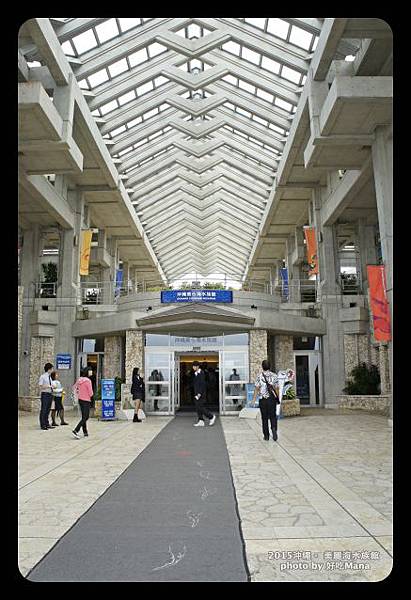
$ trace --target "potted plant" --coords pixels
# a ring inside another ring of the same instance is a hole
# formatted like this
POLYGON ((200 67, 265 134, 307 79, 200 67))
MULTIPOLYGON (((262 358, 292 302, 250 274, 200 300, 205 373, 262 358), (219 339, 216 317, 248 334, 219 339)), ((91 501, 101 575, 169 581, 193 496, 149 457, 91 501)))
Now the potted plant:
POLYGON ((57 264, 50 262, 42 265, 43 273, 43 281, 41 285, 41 289, 40 294, 41 297, 56 297, 55 286, 57 282, 57 264))

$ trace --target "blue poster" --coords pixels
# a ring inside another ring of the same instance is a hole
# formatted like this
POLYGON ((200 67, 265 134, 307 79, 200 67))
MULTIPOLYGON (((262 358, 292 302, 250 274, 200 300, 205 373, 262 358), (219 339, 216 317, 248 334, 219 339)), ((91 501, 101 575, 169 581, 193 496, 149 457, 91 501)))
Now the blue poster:
POLYGON ((123 270, 121 269, 117 269, 116 274, 116 282, 115 293, 115 297, 119 296, 123 281, 123 270))
POLYGON ((66 370, 71 369, 72 363, 72 358, 71 354, 57 354, 56 357, 56 369, 59 370, 66 370))
POLYGON ((102 420, 107 420, 115 418, 115 379, 101 379, 101 390, 102 410, 102 414, 101 416, 102 420))
POLYGON ((233 299, 232 290, 206 290, 170 290, 161 292, 161 303, 197 302, 209 302, 232 303, 233 299))
POLYGON ((246 402, 246 407, 254 407, 258 408, 259 406, 259 397, 257 394, 255 406, 252 404, 253 396, 254 396, 255 384, 253 383, 247 383, 246 386, 246 395, 247 393, 246 402))
POLYGON ((281 268, 280 270, 280 274, 283 282, 282 289, 282 295, 287 301, 289 296, 288 275, 288 269, 286 268, 281 268))

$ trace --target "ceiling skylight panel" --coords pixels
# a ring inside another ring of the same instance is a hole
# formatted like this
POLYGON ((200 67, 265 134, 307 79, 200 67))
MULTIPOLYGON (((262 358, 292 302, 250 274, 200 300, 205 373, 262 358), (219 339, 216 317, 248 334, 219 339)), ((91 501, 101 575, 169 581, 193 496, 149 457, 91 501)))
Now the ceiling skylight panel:
POLYGON ((291 112, 293 105, 279 98, 275 98, 274 104, 289 112, 291 112))
POLYGON ((268 125, 268 121, 259 117, 256 115, 252 115, 252 119, 257 122, 265 126, 266 128, 268 125))
POLYGON ((245 47, 243 47, 242 50, 242 58, 254 64, 259 65, 260 63, 261 55, 256 52, 245 47))
POLYGON ((289 24, 281 19, 277 18, 269 18, 268 20, 267 31, 272 34, 285 40, 287 37, 289 29, 289 24))
POLYGON ((239 88, 243 89, 250 93, 254 95, 256 90, 255 86, 252 85, 240 79, 239 80, 239 88))
POLYGON ((249 118, 251 118, 251 113, 239 107, 236 107, 236 112, 238 112, 240 114, 249 118))
POLYGON ((158 106, 157 108, 150 110, 143 114, 144 121, 145 120, 146 120, 157 114, 158 114, 159 111, 158 106))
POLYGON ((108 113, 117 108, 118 108, 118 104, 116 100, 114 100, 100 107, 101 114, 104 115, 108 113))
POLYGON ((123 125, 111 131, 111 135, 114 136, 115 136, 126 131, 126 129, 125 125, 123 125))
POLYGON ((231 84, 235 86, 237 85, 237 78, 231 75, 224 75, 226 76, 222 77, 222 80, 231 84))
POLYGON ((201 29, 199 25, 193 23, 188 26, 187 31, 187 35, 188 39, 192 39, 193 37, 200 38, 201 36, 201 29))
POLYGON ((244 21, 249 24, 259 28, 260 29, 264 30, 265 26, 266 18, 245 18, 244 21))
POLYGON ((119 30, 115 18, 112 18, 100 24, 95 27, 96 32, 98 36, 100 43, 102 43, 119 35, 119 30))
POLYGON ((98 46, 98 44, 92 29, 91 29, 79 35, 72 38, 72 41, 76 50, 79 55, 89 50, 98 46))
POLYGON ((312 39, 312 34, 294 25, 291 27, 290 42, 306 50, 308 50, 310 47, 312 39))
POLYGON ((301 73, 290 68, 284 65, 281 72, 281 76, 295 83, 300 83, 301 73))
POLYGON ((156 88, 157 88, 164 84, 169 82, 170 80, 167 78, 163 76, 160 76, 154 79, 154 84, 156 88))
POLYGON ((102 69, 102 70, 89 76, 88 79, 91 86, 93 88, 109 80, 109 77, 107 73, 106 69, 102 69))
POLYGON ((127 60, 124 58, 108 66, 109 74, 110 72, 111 77, 115 77, 115 76, 128 70, 128 65, 127 60))
POLYGON ((127 125, 129 129, 142 122, 142 117, 140 116, 128 122, 127 125))
POLYGON ((67 41, 62 44, 62 46, 63 52, 68 56, 75 56, 75 53, 73 48, 70 42, 68 41, 67 41))
POLYGON ((147 48, 143 48, 129 55, 128 58, 131 67, 133 67, 142 63, 148 60, 147 48))
POLYGON ((153 81, 149 81, 141 85, 136 88, 136 92, 139 97, 154 89, 153 81))
POLYGON ((134 90, 131 91, 123 95, 118 97, 118 101, 120 105, 121 106, 135 99, 136 97, 134 90))
POLYGON ((128 30, 141 24, 141 22, 140 18, 118 18, 118 19, 122 32, 128 31, 128 30))
POLYGON ((266 70, 272 73, 279 74, 281 64, 271 59, 264 56, 262 58, 261 67, 266 70))
POLYGON ((151 58, 153 58, 158 55, 168 50, 167 47, 159 43, 155 42, 155 43, 149 45, 148 48, 149 54, 151 58))
POLYGON ((320 36, 315 36, 313 45, 311 51, 314 51, 316 48, 318 43, 319 37, 320 36))
POLYGON ((222 45, 222 49, 237 56, 239 56, 240 52, 240 46, 239 44, 235 42, 230 41, 222 45))
POLYGON ((274 99, 273 95, 266 92, 265 91, 258 88, 257 87, 256 93, 257 97, 258 97, 272 104, 274 99))
POLYGON ((88 84, 86 79, 84 79, 78 82, 81 89, 85 89, 89 90, 90 88, 89 84, 88 84))

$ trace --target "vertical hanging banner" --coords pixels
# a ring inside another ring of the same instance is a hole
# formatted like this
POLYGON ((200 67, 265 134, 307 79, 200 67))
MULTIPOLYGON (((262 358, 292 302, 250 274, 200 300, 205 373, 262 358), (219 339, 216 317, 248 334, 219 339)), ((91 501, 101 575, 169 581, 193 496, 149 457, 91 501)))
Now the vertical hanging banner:
POLYGON ((81 233, 80 259, 80 275, 89 275, 89 267, 91 247, 92 230, 82 230, 81 233))
POLYGON ((304 227, 304 232, 306 241, 307 253, 307 261, 310 267, 310 274, 318 274, 318 265, 317 244, 315 232, 315 227, 304 227))
POLYGON ((120 291, 123 283, 123 269, 117 269, 116 274, 116 282, 115 293, 115 297, 117 297, 120 295, 120 291))
POLYGON ((373 318, 373 325, 375 341, 391 341, 391 336, 389 307, 386 293, 385 267, 383 265, 373 266, 367 265, 367 270, 371 310, 373 318))
POLYGON ((282 280, 282 296, 288 300, 289 295, 288 280, 288 269, 286 268, 282 268, 280 269, 280 273, 282 280))

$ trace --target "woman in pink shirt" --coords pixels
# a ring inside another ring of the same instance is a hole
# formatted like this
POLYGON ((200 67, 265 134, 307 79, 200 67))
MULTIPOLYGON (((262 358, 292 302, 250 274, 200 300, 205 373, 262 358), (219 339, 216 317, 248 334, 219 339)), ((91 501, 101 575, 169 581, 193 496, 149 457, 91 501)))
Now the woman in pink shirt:
POLYGON ((93 394, 93 390, 91 380, 87 376, 89 370, 85 369, 81 371, 81 375, 74 385, 73 389, 77 395, 81 411, 82 418, 78 424, 72 432, 73 436, 77 439, 81 439, 78 433, 82 426, 84 436, 88 438, 88 435, 86 423, 89 417, 90 405, 93 394))

